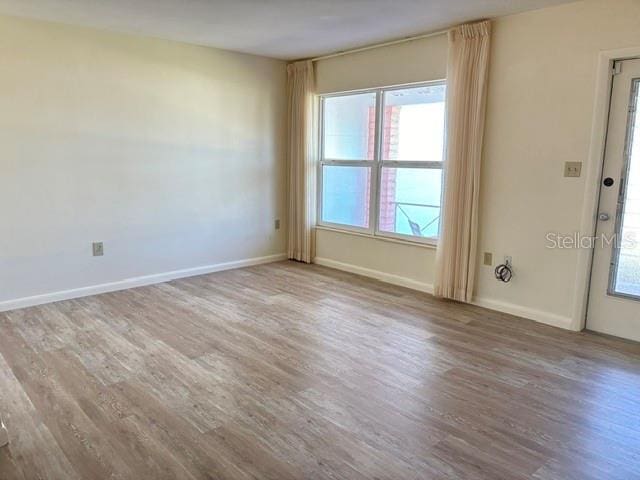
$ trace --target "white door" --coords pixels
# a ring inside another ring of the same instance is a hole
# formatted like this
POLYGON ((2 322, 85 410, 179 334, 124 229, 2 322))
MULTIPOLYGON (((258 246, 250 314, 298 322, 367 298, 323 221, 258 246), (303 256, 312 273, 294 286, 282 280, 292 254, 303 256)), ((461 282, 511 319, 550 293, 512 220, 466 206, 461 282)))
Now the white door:
POLYGON ((587 329, 625 338, 640 341, 640 119, 638 115, 640 84, 640 58, 616 62, 617 72, 614 76, 606 147, 601 185, 597 232, 594 253, 587 319, 587 329))

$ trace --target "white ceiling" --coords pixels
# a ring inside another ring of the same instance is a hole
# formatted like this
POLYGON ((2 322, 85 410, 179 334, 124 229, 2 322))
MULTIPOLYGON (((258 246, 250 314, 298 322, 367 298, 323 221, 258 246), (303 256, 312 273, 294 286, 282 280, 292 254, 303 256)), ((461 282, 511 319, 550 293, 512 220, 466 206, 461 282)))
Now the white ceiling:
POLYGON ((461 22, 483 18, 490 18, 568 2, 574 0, 0 0, 0 13, 157 37, 284 59, 304 58, 441 29, 461 22))

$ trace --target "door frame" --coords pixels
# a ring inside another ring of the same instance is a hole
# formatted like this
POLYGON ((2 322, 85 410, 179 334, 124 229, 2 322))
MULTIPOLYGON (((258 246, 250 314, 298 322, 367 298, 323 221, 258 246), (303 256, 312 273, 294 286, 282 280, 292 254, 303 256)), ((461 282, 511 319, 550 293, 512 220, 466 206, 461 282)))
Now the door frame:
MULTIPOLYGON (((585 188, 581 218, 580 234, 586 236, 595 236, 597 231, 597 218, 600 196, 601 178, 603 169, 613 80, 612 70, 615 61, 619 61, 640 58, 640 46, 634 47, 602 51, 598 57, 595 99, 594 110, 592 122, 590 147, 585 169, 585 188)), ((586 326, 592 267, 595 248, 586 249, 579 249, 577 265, 573 309, 570 328, 577 331, 583 330, 586 326)))

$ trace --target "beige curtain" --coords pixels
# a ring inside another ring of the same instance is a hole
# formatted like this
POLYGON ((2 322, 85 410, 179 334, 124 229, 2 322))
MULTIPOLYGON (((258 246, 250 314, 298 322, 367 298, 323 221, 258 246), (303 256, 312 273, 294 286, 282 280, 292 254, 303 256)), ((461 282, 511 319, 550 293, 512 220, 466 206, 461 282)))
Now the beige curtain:
POLYGON ((315 254, 313 228, 315 222, 316 200, 315 130, 314 125, 315 120, 314 69, 312 61, 300 61, 287 66, 288 79, 287 85, 288 105, 288 142, 287 146, 289 207, 288 224, 288 258, 304 262, 311 263, 315 254))
POLYGON ((436 296, 471 303, 474 287, 477 247, 477 233, 480 173, 485 118, 491 27, 490 21, 459 26, 449 31, 449 48, 447 82, 447 151, 445 169, 445 188, 440 237, 437 250, 434 292, 436 296))

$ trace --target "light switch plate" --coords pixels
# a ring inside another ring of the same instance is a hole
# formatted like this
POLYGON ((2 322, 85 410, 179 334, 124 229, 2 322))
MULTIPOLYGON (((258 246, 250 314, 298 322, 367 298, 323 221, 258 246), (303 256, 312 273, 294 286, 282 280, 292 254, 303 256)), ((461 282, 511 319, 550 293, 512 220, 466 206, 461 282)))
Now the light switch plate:
POLYGON ((566 177, 580 177, 581 175, 582 162, 565 162, 564 175, 566 177))
POLYGON ((492 253, 488 252, 484 252, 483 259, 483 264, 486 266, 492 266, 492 253))

